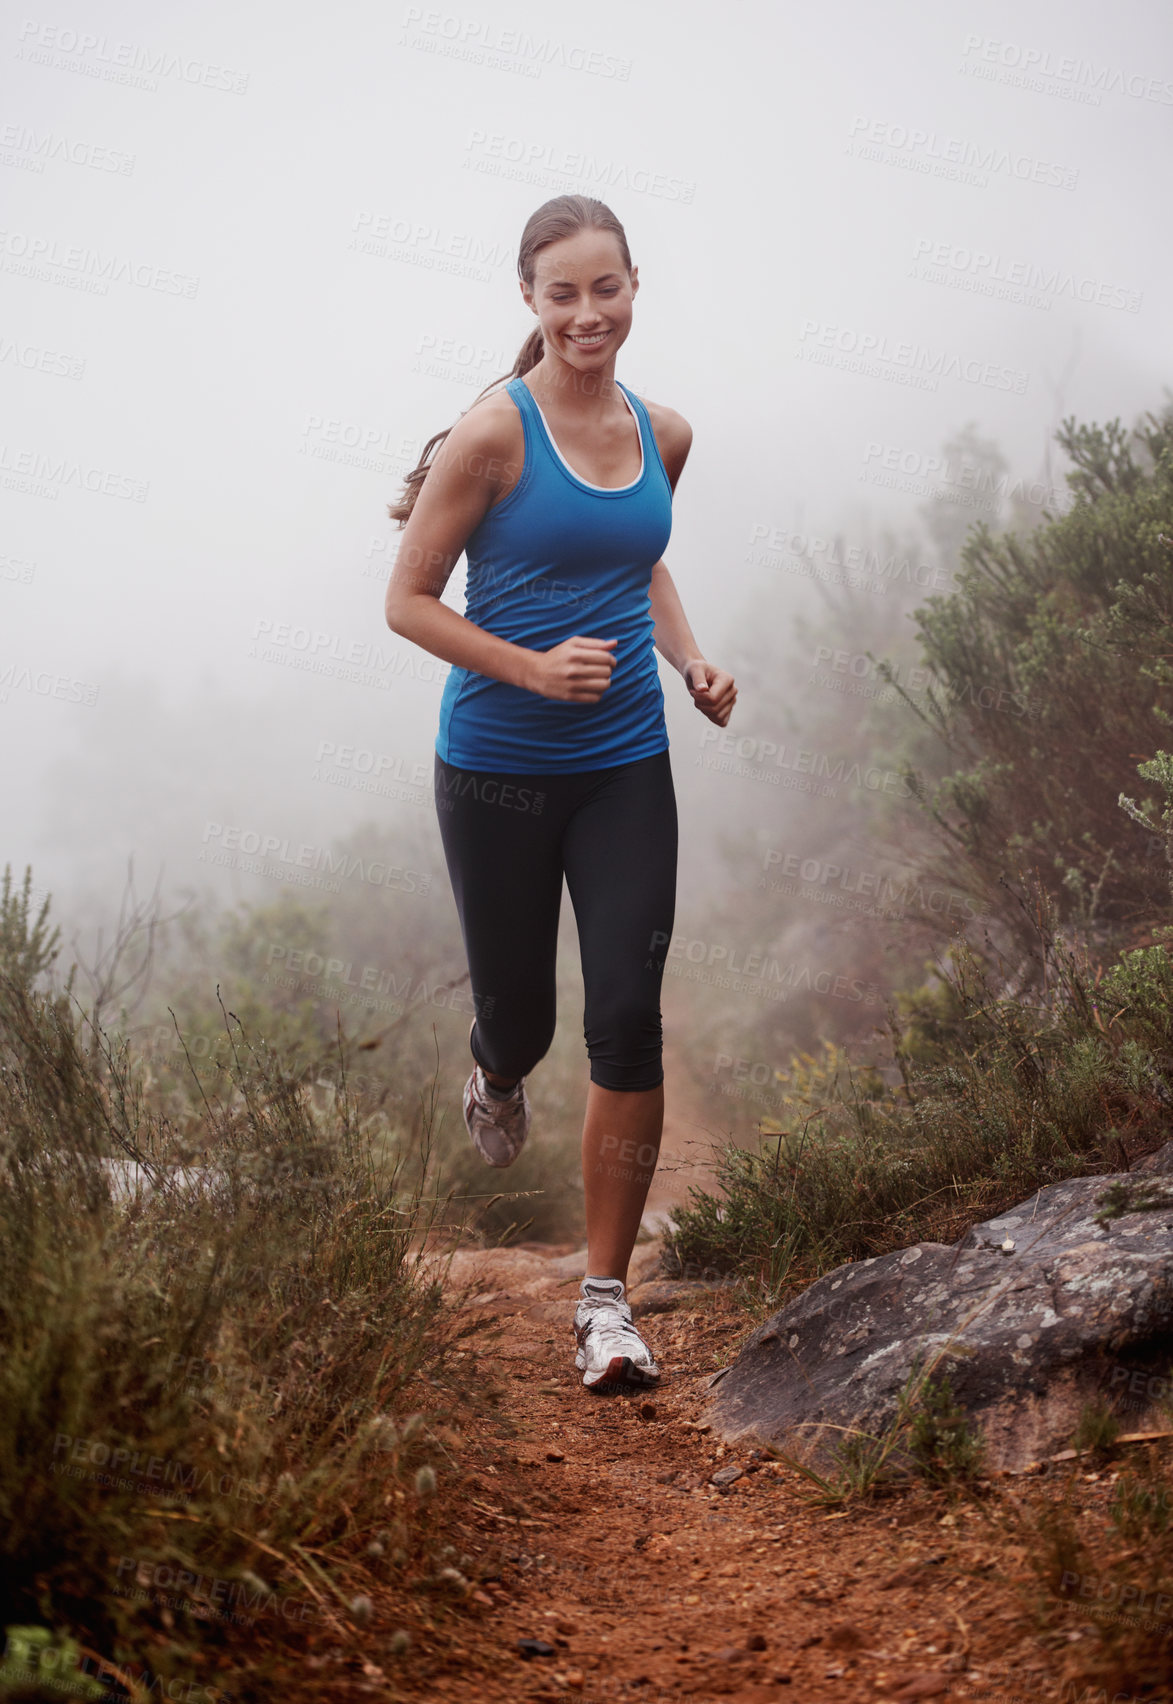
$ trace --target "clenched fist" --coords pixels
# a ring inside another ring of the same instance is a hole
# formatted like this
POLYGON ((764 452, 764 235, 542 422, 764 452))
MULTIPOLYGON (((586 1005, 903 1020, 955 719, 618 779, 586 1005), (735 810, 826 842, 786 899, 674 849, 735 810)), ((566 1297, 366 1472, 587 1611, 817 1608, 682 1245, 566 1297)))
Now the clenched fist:
POLYGON ((569 702, 596 703, 607 688, 617 659, 612 648, 617 645, 617 639, 606 640, 574 635, 545 653, 536 653, 529 688, 544 697, 569 702))
POLYGON ((733 676, 703 659, 692 659, 686 663, 682 672, 696 708, 717 725, 724 727, 728 722, 737 694, 733 676))

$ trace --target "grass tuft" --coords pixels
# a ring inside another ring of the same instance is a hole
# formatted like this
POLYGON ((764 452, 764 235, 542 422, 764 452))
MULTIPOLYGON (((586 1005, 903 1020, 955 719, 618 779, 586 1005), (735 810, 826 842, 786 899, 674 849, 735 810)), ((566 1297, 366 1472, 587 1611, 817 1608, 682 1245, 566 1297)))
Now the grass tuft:
POLYGON ((458 1436, 444 1421, 462 1393, 453 1353, 463 1334, 421 1258, 434 1210, 420 1182, 428 1167, 393 1158, 349 1095, 344 1073, 325 1104, 224 1011, 229 1082, 221 1095, 201 1094, 200 1120, 175 1124, 149 1094, 149 1078, 126 1044, 112 1042, 67 996, 37 993, 17 951, 0 972, 0 1621, 9 1630, 2 1678, 33 1687, 56 1665, 55 1696, 89 1697, 94 1683, 120 1688, 109 1696, 155 1696, 160 1684, 206 1682, 211 1660, 235 1693, 241 1656, 317 1635, 345 1644, 368 1618, 360 1606, 433 1566, 434 1507, 457 1470, 458 1436))

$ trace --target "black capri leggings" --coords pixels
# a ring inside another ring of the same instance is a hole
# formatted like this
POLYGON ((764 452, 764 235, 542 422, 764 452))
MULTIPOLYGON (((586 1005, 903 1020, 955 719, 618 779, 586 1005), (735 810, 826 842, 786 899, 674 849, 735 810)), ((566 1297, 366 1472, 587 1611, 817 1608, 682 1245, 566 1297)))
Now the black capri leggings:
POLYGON ((665 957, 674 919, 679 824, 668 751, 628 763, 593 771, 542 775, 475 771, 454 767, 435 754, 434 789, 439 825, 468 961, 476 1020, 469 1044, 481 1068, 510 1079, 526 1075, 547 1052, 556 1022, 555 954, 564 875, 577 923, 585 993, 584 1030, 592 1081, 611 1090, 649 1090, 664 1081, 660 994, 665 957))

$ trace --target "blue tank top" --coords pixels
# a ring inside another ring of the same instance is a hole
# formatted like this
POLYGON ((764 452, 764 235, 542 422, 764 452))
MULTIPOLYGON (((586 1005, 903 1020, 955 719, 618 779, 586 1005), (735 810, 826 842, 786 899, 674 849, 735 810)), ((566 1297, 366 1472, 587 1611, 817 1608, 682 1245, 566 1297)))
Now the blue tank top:
POLYGON ((669 747, 650 611, 650 578, 670 538, 672 490, 644 404, 622 385, 618 386, 638 424, 642 467, 635 482, 620 488, 600 488, 580 478, 562 458, 530 389, 517 377, 506 388, 522 415, 525 459, 520 477, 505 499, 488 511, 467 541, 466 617, 482 629, 519 645, 544 651, 575 635, 618 640, 609 685, 594 705, 561 701, 455 666, 446 677, 435 749, 445 761, 462 768, 522 773, 574 772, 609 767, 660 753, 669 747))

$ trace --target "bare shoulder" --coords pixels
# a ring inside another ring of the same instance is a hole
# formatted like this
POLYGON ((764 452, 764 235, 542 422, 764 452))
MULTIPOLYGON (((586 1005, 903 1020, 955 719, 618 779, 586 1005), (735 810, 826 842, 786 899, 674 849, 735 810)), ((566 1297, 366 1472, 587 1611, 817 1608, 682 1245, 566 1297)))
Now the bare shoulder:
POLYGON ((663 437, 671 443, 682 443, 687 446, 692 441, 692 428, 683 415, 673 408, 641 396, 639 400, 643 402, 649 413, 658 441, 663 437))
POLYGON ((437 450, 434 461, 476 480, 486 479, 496 490, 515 484, 524 456, 524 432, 518 407, 503 388, 474 402, 459 418, 437 450))
POLYGON ((691 426, 684 416, 674 409, 641 396, 639 399, 646 407, 659 450, 671 483, 674 487, 682 471, 690 449, 693 435, 691 426))

